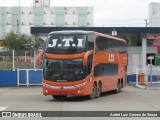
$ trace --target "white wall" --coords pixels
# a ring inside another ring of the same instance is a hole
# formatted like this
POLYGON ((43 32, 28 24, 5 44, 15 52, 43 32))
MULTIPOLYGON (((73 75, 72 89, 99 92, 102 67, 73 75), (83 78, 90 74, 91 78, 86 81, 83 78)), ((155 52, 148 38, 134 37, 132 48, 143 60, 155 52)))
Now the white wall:
POLYGON ((49 7, 50 5, 50 0, 43 0, 42 3, 44 7, 49 7))
POLYGON ((33 0, 33 5, 36 6, 40 6, 49 7, 50 5, 50 0, 38 0, 33 0), (37 1, 39 2, 37 3, 36 1, 37 1))
POLYGON ((43 21, 46 23, 42 26, 48 27, 46 26, 55 26, 55 19, 56 15, 55 12, 55 8, 49 8, 45 7, 44 10, 45 14, 44 15, 43 21))
MULTIPOLYGON (((139 65, 140 68, 142 68, 142 59, 146 59, 147 58, 142 58, 142 47, 140 46, 130 46, 132 47, 128 47, 128 71, 127 69, 128 74, 134 74, 135 71, 133 71, 133 65, 132 60, 133 62, 132 57, 133 59, 133 54, 139 54, 140 58, 139 65)), ((147 47, 147 53, 153 53, 157 54, 157 47, 147 47)))
POLYGON ((78 18, 77 20, 78 16, 77 12, 78 14, 78 12, 76 8, 71 7, 67 7, 66 10, 67 11, 65 15, 65 26, 69 26, 67 27, 72 26, 78 26, 78 18))
POLYGON ((6 25, 6 33, 10 32, 10 31, 12 27, 12 22, 11 18, 12 20, 11 8, 7 7, 9 8, 6 8, 6 13, 7 11, 6 18, 6 23, 9 23, 7 24, 6 25))
POLYGON ((149 26, 152 27, 160 27, 160 3, 156 2, 151 2, 153 3, 149 4, 149 26))
POLYGON ((42 0, 33 0, 34 7, 35 6, 42 6, 42 0))
POLYGON ((93 26, 94 22, 93 19, 94 21, 94 15, 93 17, 94 13, 94 8, 93 7, 89 7, 88 10, 89 11, 88 18, 89 26, 93 26))
POLYGON ((20 27, 21 33, 31 34, 30 33, 30 27, 33 26, 33 25, 34 21, 33 23, 34 19, 34 13, 33 15, 34 11, 34 8, 30 7, 24 7, 21 9, 21 13, 22 11, 23 13, 21 16, 21 20, 20 25, 21 23, 21 29, 20 27))

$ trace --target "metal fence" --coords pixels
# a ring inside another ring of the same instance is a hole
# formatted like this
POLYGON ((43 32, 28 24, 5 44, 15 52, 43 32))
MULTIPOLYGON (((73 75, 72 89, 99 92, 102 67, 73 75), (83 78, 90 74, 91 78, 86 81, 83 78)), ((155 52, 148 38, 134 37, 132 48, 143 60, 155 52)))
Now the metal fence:
POLYGON ((150 67, 151 66, 147 67, 146 71, 144 72, 143 69, 144 68, 137 68, 136 70, 136 74, 137 78, 136 76, 136 81, 138 84, 139 80, 139 75, 142 73, 144 73, 144 80, 145 83, 160 83, 160 66, 154 66, 150 67))
POLYGON ((26 86, 33 85, 42 85, 43 74, 43 70, 41 69, 17 69, 17 86, 26 85, 26 86))
POLYGON ((25 85, 25 86, 38 85, 42 85, 43 75, 43 70, 41 69, 18 69, 16 70, 0 70, 0 87, 13 87, 25 85))
POLYGON ((35 63, 37 55, 38 55, 39 51, 33 51, 33 50, 31 51, 13 50, 11 51, 0 51, 0 70, 9 70, 13 69, 11 70, 20 69, 39 69, 43 67, 41 66, 36 66, 36 63, 35 63))

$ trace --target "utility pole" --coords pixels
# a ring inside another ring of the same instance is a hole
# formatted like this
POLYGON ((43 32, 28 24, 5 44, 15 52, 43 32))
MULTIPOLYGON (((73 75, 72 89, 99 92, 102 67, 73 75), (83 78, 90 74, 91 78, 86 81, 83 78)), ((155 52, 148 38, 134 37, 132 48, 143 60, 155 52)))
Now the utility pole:
POLYGON ((146 19, 144 19, 145 23, 146 28, 148 25, 148 20, 146 19))

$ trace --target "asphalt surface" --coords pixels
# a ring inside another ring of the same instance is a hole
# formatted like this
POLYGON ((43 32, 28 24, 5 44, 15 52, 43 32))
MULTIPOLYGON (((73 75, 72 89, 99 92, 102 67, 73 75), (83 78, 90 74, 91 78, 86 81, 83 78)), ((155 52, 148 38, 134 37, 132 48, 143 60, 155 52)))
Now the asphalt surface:
MULTIPOLYGON (((121 93, 117 94, 113 92, 109 92, 105 93, 99 98, 93 99, 89 99, 85 97, 73 97, 65 99, 59 100, 55 100, 50 96, 43 96, 42 94, 42 90, 41 86, 31 86, 29 87, 12 87, 14 88, 6 87, 1 87, 0 90, 0 111, 160 111, 160 89, 146 89, 146 90, 133 87, 134 86, 128 86, 123 89, 121 93)), ((2 118, 1 116, 0 120, 10 120, 15 119, 13 120, 23 119, 44 120, 48 119, 57 120, 91 120, 89 119, 96 120, 160 120, 160 116, 159 118, 155 117, 145 117, 147 118, 141 117, 140 118, 134 117, 101 117, 94 117, 96 118, 88 117, 65 117, 43 118, 2 118)))

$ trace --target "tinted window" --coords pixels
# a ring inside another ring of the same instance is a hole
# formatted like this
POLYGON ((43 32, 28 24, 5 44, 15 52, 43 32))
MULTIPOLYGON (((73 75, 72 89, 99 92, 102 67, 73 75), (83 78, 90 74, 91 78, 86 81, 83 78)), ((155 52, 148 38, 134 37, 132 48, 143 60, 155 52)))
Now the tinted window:
POLYGON ((127 52, 126 46, 125 42, 119 41, 113 41, 113 50, 114 52, 125 53, 127 52))
POLYGON ((125 42, 122 42, 122 47, 120 51, 122 53, 127 53, 127 46, 125 42))
POLYGON ((75 53, 79 53, 85 51, 86 41, 86 35, 78 34, 68 34, 64 35, 66 34, 57 35, 56 33, 56 35, 52 34, 54 35, 49 35, 46 45, 46 47, 45 51, 51 53, 63 54, 66 53, 70 54, 75 53))
POLYGON ((126 53, 127 53, 127 48, 126 43, 121 41, 113 40, 112 43, 113 43, 112 46, 113 52, 126 53))
POLYGON ((85 72, 87 77, 90 73, 91 73, 92 69, 93 55, 93 53, 89 55, 88 57, 87 68, 85 72))
POLYGON ((96 50, 99 51, 115 52, 122 53, 126 53, 127 51, 126 47, 126 43, 125 42, 112 39, 99 36, 98 38, 97 36, 96 43, 96 50))
POLYGON ((99 51, 105 51, 112 52, 112 40, 111 39, 99 36, 99 37, 96 38, 96 50, 99 51))
POLYGON ((43 74, 44 78, 44 79, 52 81, 62 82, 66 81, 67 82, 75 81, 84 79, 83 67, 83 63, 82 59, 68 59, 64 60, 50 59, 45 58, 44 61, 44 71, 43 69, 44 75, 43 74))
POLYGON ((97 65, 96 65, 94 69, 94 76, 96 77, 100 76, 104 76, 109 75, 107 76, 116 75, 118 72, 118 64, 103 63, 102 63, 97 65))
POLYGON ((94 48, 94 36, 95 38, 94 34, 89 34, 87 38, 87 50, 93 50, 94 48))

